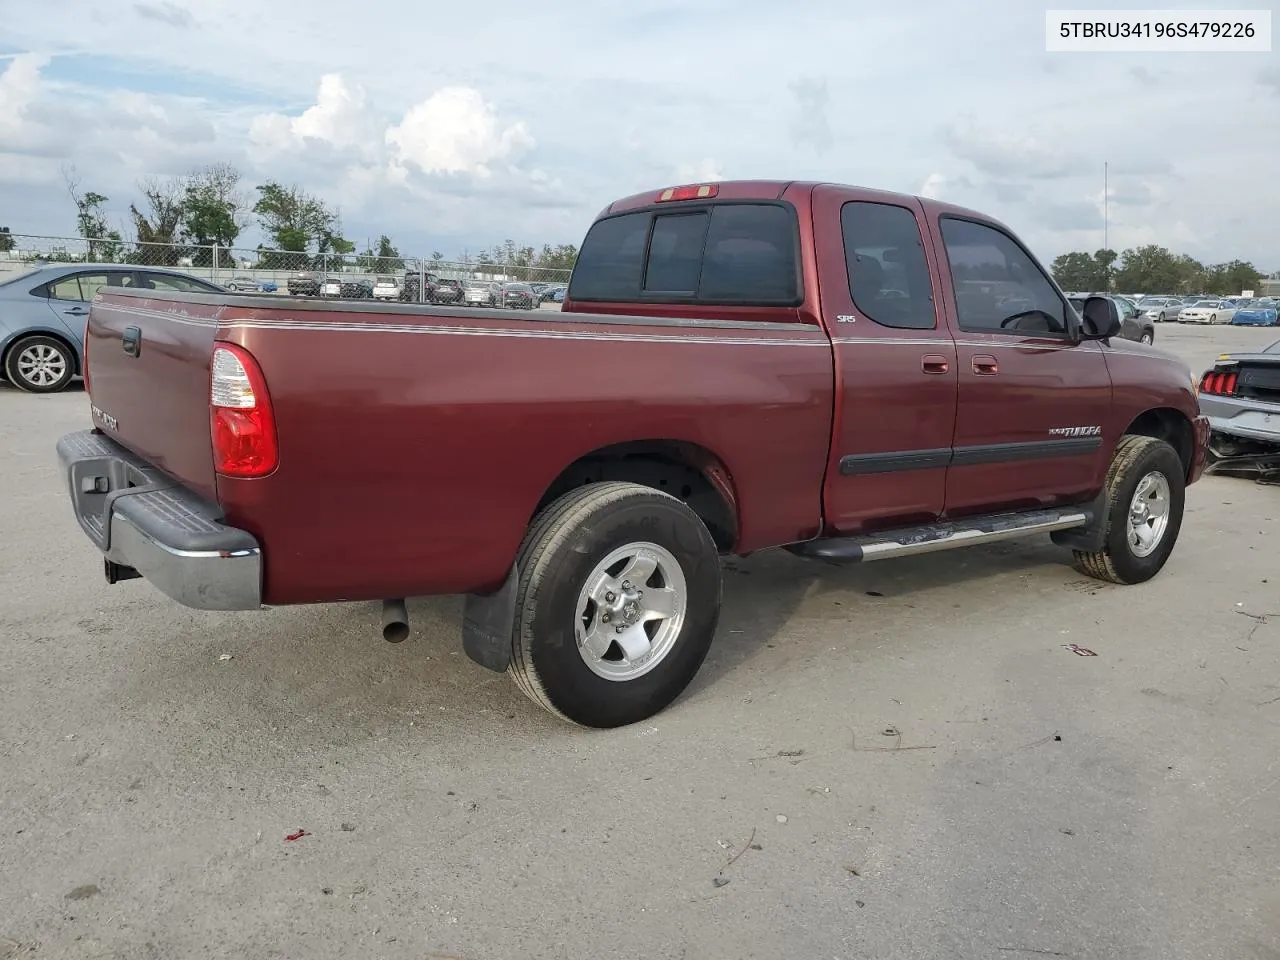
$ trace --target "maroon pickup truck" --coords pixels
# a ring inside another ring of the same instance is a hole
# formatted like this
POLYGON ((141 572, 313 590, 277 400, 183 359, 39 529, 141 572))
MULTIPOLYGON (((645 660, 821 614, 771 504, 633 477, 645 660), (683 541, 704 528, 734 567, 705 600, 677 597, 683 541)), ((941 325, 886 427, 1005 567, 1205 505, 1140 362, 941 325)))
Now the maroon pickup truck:
POLYGON ((85 337, 93 429, 64 436, 57 444, 79 525, 103 554, 109 583, 142 576, 180 604, 217 611, 336 601, 382 601, 385 638, 400 641, 409 633, 403 597, 464 593, 463 648, 481 666, 510 673, 530 699, 569 721, 602 728, 640 721, 669 705, 696 674, 715 633, 721 601, 721 557, 781 546, 800 556, 838 563, 876 560, 1047 533, 1093 578, 1132 585, 1153 577, 1167 561, 1182 524, 1185 486, 1202 474, 1208 433, 1189 368, 1154 348, 1116 338, 1120 320, 1110 299, 1090 298, 1079 314, 1013 232, 985 215, 930 200, 826 183, 732 182, 649 191, 611 204, 589 228, 561 312, 486 310, 115 290, 94 299, 85 337))

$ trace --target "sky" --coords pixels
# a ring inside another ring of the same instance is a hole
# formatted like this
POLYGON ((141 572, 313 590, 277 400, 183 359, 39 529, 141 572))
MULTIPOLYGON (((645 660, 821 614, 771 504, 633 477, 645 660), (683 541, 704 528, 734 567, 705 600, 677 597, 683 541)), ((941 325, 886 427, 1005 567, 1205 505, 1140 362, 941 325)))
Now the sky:
MULTIPOLYGON (((1152 241, 1211 263, 1243 258, 1268 272, 1280 269, 1280 53, 1046 53, 1044 6, 1020 0, 888 4, 863 0, 625 0, 561 0, 541 5, 495 0, 476 5, 337 0, 50 0, 46 3, 0 0, 0 223, 16 233, 67 236, 75 229, 63 172, 72 165, 85 189, 108 195, 107 218, 124 232, 140 178, 174 176, 215 161, 235 164, 249 186, 269 180, 298 185, 339 209, 345 235, 359 244, 386 232, 406 256, 439 250, 449 258, 512 239, 521 245, 579 243, 595 214, 622 195, 684 183, 741 178, 820 179, 936 197, 992 214, 1014 228, 1046 263, 1061 252, 1103 246, 1103 163, 1109 166, 1109 245, 1118 250, 1152 241)), ((241 241, 252 247, 263 237, 251 224, 241 241)), ((1091 0, 1092 8, 1130 6, 1091 0)))

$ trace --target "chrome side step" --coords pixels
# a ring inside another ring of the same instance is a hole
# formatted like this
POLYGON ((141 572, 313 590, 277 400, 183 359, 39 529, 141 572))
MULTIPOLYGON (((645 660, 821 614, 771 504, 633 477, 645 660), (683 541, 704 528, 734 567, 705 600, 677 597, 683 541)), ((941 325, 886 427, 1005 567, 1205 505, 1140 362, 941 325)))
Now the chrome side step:
POLYGON ((1066 509, 1050 509, 998 514, 884 531, 855 537, 818 539, 788 545, 785 549, 801 557, 837 563, 854 563, 922 554, 1086 526, 1094 519, 1090 509, 1074 506, 1066 509))

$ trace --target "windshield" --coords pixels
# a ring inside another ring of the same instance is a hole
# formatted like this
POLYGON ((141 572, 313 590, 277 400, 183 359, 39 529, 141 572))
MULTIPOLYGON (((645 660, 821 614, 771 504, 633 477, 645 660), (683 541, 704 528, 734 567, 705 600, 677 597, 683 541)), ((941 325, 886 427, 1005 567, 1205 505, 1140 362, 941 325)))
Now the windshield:
POLYGON ((1211 300, 1200 300, 1193 305, 1197 308, 1215 308, 1219 307, 1219 302, 1211 300))

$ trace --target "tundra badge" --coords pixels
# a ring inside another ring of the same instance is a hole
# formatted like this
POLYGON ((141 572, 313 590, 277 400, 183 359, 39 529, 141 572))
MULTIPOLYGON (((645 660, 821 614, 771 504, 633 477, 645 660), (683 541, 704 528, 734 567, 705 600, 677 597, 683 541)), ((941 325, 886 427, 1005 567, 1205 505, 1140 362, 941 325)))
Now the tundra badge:
POLYGON ((113 431, 118 431, 118 422, 115 417, 107 413, 96 405, 91 405, 91 413, 93 417, 101 421, 104 426, 113 431))
POLYGON ((1083 437, 1100 436, 1102 431, 1101 426, 1096 425, 1086 426, 1057 427, 1049 429, 1048 434, 1055 437, 1083 437))

